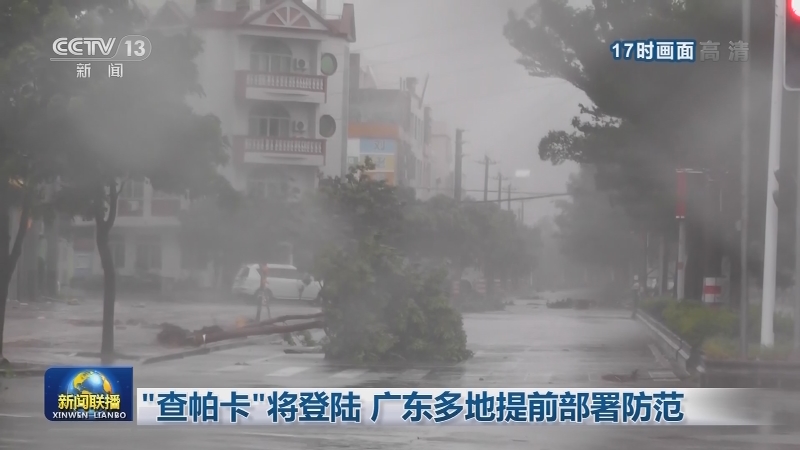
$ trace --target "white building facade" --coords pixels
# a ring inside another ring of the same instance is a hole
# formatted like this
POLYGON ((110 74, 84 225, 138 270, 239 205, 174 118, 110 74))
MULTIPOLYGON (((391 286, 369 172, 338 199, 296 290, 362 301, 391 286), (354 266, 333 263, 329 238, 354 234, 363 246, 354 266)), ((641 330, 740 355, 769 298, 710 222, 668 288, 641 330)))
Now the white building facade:
MULTIPOLYGON (((234 187, 251 195, 265 195, 282 191, 299 192, 315 188, 319 174, 334 176, 343 174, 347 166, 347 118, 349 114, 349 46, 355 39, 353 5, 345 4, 339 16, 331 17, 325 10, 324 0, 305 2, 298 0, 168 0, 151 17, 151 26, 165 30, 191 28, 204 42, 203 53, 196 60, 205 97, 190 100, 197 113, 210 113, 219 117, 231 144, 230 164, 223 171, 234 187)), ((180 255, 178 213, 189 206, 184 198, 159 195, 146 183, 132 183, 123 193, 112 241, 120 274, 149 272, 173 279, 183 278, 201 268, 193 267, 180 255)), ((73 233, 73 265, 75 275, 102 273, 93 240, 94 228, 92 222, 78 222, 73 233)))

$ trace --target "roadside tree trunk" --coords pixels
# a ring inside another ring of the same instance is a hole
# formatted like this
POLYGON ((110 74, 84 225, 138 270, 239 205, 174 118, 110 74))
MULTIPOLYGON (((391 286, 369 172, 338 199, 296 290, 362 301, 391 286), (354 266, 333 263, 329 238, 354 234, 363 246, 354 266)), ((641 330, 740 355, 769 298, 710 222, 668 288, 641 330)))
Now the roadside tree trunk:
POLYGON ((117 201, 123 184, 115 181, 108 184, 108 192, 101 191, 101 195, 96 203, 94 215, 96 230, 96 241, 103 271, 104 284, 103 295, 102 337, 101 344, 101 361, 104 365, 113 363, 115 358, 114 341, 114 325, 116 282, 114 262, 109 243, 109 237, 110 231, 113 226, 117 211, 117 201), (106 215, 106 197, 108 201, 108 211, 106 215))
POLYGON ((12 243, 11 229, 10 225, 11 219, 11 193, 7 182, 0 189, 0 366, 9 363, 3 356, 3 343, 5 316, 7 305, 9 286, 22 250, 22 245, 27 229, 27 224, 30 214, 32 198, 29 191, 23 194, 17 230, 12 243))

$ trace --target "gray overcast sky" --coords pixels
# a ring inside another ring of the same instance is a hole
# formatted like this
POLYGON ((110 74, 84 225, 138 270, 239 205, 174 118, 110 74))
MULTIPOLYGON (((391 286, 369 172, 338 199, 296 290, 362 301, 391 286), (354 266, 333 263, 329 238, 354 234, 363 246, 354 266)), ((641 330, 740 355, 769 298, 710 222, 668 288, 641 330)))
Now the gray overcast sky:
MULTIPOLYGON (((538 141, 551 129, 565 129, 578 110, 577 103, 588 102, 584 94, 563 81, 535 79, 514 61, 519 54, 507 42, 502 33, 510 7, 519 10, 531 4, 532 0, 347 0, 355 5, 357 41, 352 50, 362 53, 362 64, 371 66, 383 88, 397 87, 402 76, 430 77, 425 101, 431 106, 435 118, 465 129, 465 153, 470 155, 464 159, 465 188, 483 189, 483 167, 475 162, 487 154, 499 163, 490 169, 494 178, 498 170, 511 176, 516 168, 531 169, 531 178, 511 182, 525 192, 563 192, 568 175, 578 170, 575 164, 553 165, 538 158, 538 141)), ((528 223, 557 211, 550 200, 538 200, 526 203, 525 214, 528 223)), ((343 0, 327 0, 328 11, 332 14, 340 13, 343 0)), ((490 180, 490 189, 496 190, 497 180, 490 180)), ((469 193, 480 198, 481 193, 469 193)))

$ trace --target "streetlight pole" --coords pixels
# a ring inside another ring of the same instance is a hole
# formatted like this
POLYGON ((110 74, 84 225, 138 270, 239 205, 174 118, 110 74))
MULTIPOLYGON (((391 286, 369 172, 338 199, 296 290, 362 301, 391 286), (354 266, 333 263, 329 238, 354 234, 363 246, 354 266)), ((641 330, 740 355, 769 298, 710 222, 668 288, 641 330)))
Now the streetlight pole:
POLYGON ((774 313, 776 290, 778 213, 772 193, 778 188, 775 173, 780 166, 781 124, 782 117, 783 83, 782 75, 783 69, 785 26, 786 0, 776 0, 776 8, 774 32, 772 96, 771 103, 768 166, 768 175, 765 228, 761 323, 761 347, 772 348, 774 345, 774 313))
MULTIPOLYGON (((749 59, 742 64, 742 111, 741 144, 741 206, 740 229, 740 322, 739 326, 740 344, 740 354, 743 360, 747 360, 748 347, 747 324, 748 326, 749 294, 748 253, 749 241, 749 192, 750 158, 749 116, 750 112, 749 84, 750 76, 750 63, 749 59)), ((750 42, 750 32, 751 0, 742 0, 742 34, 744 42, 750 42)))

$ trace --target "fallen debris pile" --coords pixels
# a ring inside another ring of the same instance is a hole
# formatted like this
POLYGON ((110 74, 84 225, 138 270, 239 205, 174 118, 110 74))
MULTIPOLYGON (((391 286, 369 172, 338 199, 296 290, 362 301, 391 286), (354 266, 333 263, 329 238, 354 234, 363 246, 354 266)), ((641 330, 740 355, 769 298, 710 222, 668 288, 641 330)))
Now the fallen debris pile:
POLYGON ((157 337, 157 342, 162 345, 170 347, 201 346, 200 345, 232 339, 242 338, 250 336, 279 334, 283 334, 314 329, 324 329, 324 322, 322 313, 303 315, 286 315, 255 323, 244 324, 235 329, 225 330, 218 326, 204 327, 198 330, 191 331, 169 323, 163 323, 157 337), (289 324, 285 323, 293 320, 303 320, 304 322, 289 324))
POLYGON ((552 301, 546 303, 547 308, 554 309, 573 309, 584 310, 596 306, 596 301, 592 300, 584 299, 579 299, 577 300, 569 298, 567 299, 563 299, 552 301))

